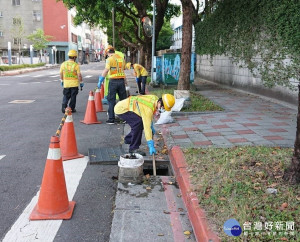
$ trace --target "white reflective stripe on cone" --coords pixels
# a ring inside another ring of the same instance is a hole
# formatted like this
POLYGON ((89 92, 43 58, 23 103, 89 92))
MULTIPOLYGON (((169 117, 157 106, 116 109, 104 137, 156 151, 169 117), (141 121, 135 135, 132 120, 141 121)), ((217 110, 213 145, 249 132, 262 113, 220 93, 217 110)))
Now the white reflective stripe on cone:
POLYGON ((91 101, 93 101, 94 100, 94 96, 92 96, 90 95, 88 100, 91 101))
POLYGON ((47 159, 58 160, 61 158, 61 152, 60 148, 49 148, 48 155, 47 154, 47 159))
POLYGON ((65 121, 66 123, 69 122, 73 122, 73 120, 72 115, 68 115, 65 121))
POLYGON ((100 88, 99 90, 97 87, 96 92, 100 92, 100 88))

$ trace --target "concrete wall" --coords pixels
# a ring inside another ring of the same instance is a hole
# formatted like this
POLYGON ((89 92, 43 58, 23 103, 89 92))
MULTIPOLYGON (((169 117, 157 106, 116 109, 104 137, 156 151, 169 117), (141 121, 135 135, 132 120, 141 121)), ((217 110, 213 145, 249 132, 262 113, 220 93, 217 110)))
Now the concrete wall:
MULTIPOLYGON (((236 64, 232 63, 229 57, 225 56, 216 56, 211 60, 209 56, 201 56, 197 55, 196 70, 196 75, 201 78, 236 88, 273 98, 279 99, 279 100, 295 104, 299 103, 298 102, 298 91, 292 91, 288 88, 282 87, 267 88, 263 86, 261 79, 258 77, 254 77, 248 68, 241 68, 236 64)), ((293 81, 293 85, 297 86, 297 83, 293 81)))

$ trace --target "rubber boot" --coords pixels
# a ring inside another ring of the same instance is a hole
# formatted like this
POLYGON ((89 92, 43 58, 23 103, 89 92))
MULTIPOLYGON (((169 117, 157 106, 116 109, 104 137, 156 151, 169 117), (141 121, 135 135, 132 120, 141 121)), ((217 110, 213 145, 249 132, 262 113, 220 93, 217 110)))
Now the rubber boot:
POLYGON ((67 104, 62 104, 62 113, 65 113, 65 109, 67 108, 67 104))

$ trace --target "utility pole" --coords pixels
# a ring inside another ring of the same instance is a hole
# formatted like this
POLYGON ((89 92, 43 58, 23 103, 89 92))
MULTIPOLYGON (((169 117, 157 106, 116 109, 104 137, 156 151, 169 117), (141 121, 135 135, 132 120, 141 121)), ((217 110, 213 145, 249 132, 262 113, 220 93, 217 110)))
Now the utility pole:
POLYGON ((112 8, 112 19, 113 33, 113 46, 115 49, 115 27, 114 18, 115 20, 114 15, 114 8, 112 8))
POLYGON ((157 1, 153 0, 153 19, 152 23, 153 21, 152 28, 152 56, 151 73, 151 81, 153 85, 154 69, 154 61, 155 45, 155 12, 156 2, 157 1))

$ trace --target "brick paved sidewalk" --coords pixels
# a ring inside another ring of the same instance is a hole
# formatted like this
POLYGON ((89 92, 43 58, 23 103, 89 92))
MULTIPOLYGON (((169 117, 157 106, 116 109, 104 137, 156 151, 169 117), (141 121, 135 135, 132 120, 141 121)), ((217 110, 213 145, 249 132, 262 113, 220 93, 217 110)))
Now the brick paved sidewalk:
POLYGON ((211 146, 220 147, 229 147, 241 145, 258 145, 288 147, 293 147, 296 133, 296 119, 297 109, 293 106, 271 101, 261 97, 243 92, 222 88, 216 84, 206 85, 196 87, 199 93, 224 108, 224 111, 218 112, 207 112, 190 115, 178 116, 174 112, 172 115, 176 122, 169 124, 164 124, 161 128, 168 133, 167 140, 168 148, 178 144, 181 148, 192 147, 207 147, 211 146))

